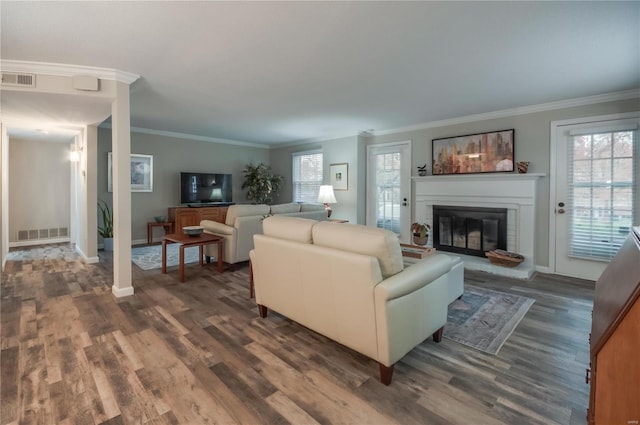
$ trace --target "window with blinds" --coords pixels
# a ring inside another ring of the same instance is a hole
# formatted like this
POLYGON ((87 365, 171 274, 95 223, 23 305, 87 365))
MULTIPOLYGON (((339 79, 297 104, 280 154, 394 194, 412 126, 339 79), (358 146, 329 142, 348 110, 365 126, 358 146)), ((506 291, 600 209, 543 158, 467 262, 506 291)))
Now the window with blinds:
POLYGON ((570 257, 608 261, 615 255, 631 230, 634 220, 635 191, 634 186, 637 175, 637 132, 633 129, 600 129, 592 132, 571 132, 572 143, 568 143, 569 155, 569 202, 571 207, 570 224, 570 257))
POLYGON ((292 197, 294 202, 317 202, 319 189, 323 181, 323 155, 322 151, 318 150, 314 151, 301 152, 292 154, 292 185, 293 195, 292 197))

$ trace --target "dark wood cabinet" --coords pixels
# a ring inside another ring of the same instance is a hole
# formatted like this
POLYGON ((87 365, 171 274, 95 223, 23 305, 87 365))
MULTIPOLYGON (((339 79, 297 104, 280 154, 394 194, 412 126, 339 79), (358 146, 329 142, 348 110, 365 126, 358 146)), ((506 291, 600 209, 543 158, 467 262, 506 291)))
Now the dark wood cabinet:
POLYGON ((210 220, 225 223, 228 206, 213 206, 211 207, 172 207, 168 208, 168 217, 169 221, 174 223, 174 232, 180 232, 183 227, 190 226, 199 225, 201 220, 210 220))
POLYGON ((587 371, 587 382, 590 382, 590 396, 587 420, 590 425, 640 424, 640 227, 635 227, 617 254, 597 282, 595 289, 590 348, 591 369, 587 371))

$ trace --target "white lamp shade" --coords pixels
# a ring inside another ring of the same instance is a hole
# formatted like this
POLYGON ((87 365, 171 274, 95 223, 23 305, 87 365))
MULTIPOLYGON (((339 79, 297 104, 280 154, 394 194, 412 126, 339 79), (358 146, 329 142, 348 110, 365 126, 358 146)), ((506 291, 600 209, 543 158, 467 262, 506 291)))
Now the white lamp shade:
POLYGON ((325 204, 337 203, 334 193, 333 186, 331 185, 321 185, 320 188, 318 197, 317 202, 325 204))

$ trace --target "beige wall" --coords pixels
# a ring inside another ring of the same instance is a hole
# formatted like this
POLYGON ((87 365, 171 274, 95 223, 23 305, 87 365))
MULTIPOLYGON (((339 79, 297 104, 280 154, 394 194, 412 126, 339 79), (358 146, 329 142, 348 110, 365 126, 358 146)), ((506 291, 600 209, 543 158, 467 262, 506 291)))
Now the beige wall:
MULTIPOLYGON (((269 150, 264 148, 199 141, 141 133, 131 133, 131 153, 153 155, 153 192, 132 192, 132 242, 146 241, 147 222, 152 221, 154 216, 167 214, 167 207, 180 206, 180 190, 179 175, 180 171, 225 173, 232 174, 233 188, 233 202, 238 203, 246 203, 245 190, 240 189, 243 179, 242 170, 247 163, 269 162, 269 150)), ((113 194, 107 191, 107 154, 111 149, 111 129, 98 128, 98 179, 97 196, 98 200, 104 200, 111 206, 113 194)))
POLYGON ((536 213, 536 265, 544 267, 548 266, 550 190, 549 186, 550 162, 550 125, 552 121, 636 111, 640 110, 640 99, 626 100, 552 110, 465 123, 373 137, 370 143, 380 143, 403 140, 412 140, 412 176, 417 176, 417 167, 427 163, 428 175, 432 173, 432 139, 515 128, 515 161, 530 161, 529 172, 543 173, 547 176, 538 181, 538 195, 536 213))
POLYGON ((69 159, 70 145, 66 143, 26 140, 11 138, 9 146, 9 242, 16 242, 18 230, 46 229, 63 227, 70 228, 70 163, 69 159))
POLYGON ((348 163, 348 191, 335 191, 337 203, 332 205, 332 218, 336 218, 348 220, 353 223, 364 223, 364 200, 365 180, 361 178, 364 165, 360 157, 364 151, 364 141, 357 136, 353 136, 324 142, 318 142, 270 149, 270 161, 273 171, 284 176, 284 182, 278 202, 292 202, 292 187, 291 183, 292 171, 292 153, 321 149, 323 153, 323 166, 324 184, 329 184, 330 180, 329 176, 330 164, 341 163, 348 163))
POLYGON ((412 140, 412 176, 417 176, 417 167, 427 163, 428 175, 432 173, 432 139, 515 128, 515 161, 530 161, 529 172, 542 173, 547 175, 539 181, 536 214, 536 252, 537 266, 548 267, 550 190, 550 123, 554 121, 636 111, 640 110, 640 98, 609 102, 523 114, 515 114, 499 118, 479 120, 452 125, 441 126, 375 136, 364 139, 356 137, 350 137, 320 142, 271 149, 271 165, 275 171, 285 176, 285 184, 279 201, 288 203, 291 199, 291 153, 301 151, 323 148, 324 153, 325 172, 328 176, 329 163, 349 162, 349 193, 336 193, 338 204, 332 206, 335 217, 348 219, 353 222, 365 223, 366 186, 366 145, 408 140, 412 140))

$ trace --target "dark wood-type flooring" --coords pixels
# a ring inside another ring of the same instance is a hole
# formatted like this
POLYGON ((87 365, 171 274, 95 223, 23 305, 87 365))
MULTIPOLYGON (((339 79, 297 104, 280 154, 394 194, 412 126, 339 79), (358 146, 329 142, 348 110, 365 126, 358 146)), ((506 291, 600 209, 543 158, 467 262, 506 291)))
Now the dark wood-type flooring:
POLYGON ((111 293, 111 256, 101 252, 101 263, 85 266, 67 243, 13 251, 1 278, 1 424, 318 424, 585 424, 588 389, 585 380, 594 283, 540 274, 528 282, 479 273, 466 272, 467 284, 528 296, 537 300, 496 357, 444 339, 438 344, 428 339, 397 363, 391 386, 383 386, 379 381, 377 363, 272 312, 267 319, 259 319, 255 303, 248 298, 248 267, 244 265, 231 272, 217 274, 214 263, 201 268, 196 265, 186 265, 186 283, 179 283, 176 266, 163 276, 159 269, 144 271, 133 265, 135 295, 116 300, 111 293))

